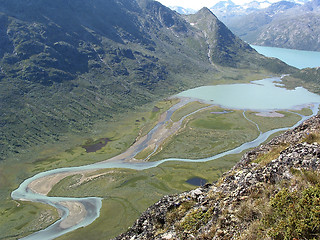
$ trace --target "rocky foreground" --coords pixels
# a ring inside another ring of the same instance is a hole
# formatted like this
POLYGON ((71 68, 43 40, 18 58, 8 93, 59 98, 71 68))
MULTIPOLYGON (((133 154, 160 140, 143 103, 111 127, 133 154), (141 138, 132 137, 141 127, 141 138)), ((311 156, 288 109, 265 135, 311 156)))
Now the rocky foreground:
POLYGON ((115 239, 254 239, 320 239, 320 120, 319 115, 308 120, 298 127, 283 134, 273 139, 268 143, 246 153, 237 165, 222 176, 220 180, 212 185, 208 184, 192 191, 173 196, 166 196, 149 208, 142 215, 128 231, 115 239))

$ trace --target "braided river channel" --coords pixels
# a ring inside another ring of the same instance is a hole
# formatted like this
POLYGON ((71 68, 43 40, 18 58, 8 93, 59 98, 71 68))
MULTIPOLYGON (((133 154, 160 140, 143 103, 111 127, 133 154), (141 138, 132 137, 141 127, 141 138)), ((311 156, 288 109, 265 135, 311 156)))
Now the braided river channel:
POLYGON ((300 114, 301 120, 291 127, 295 127, 308 118, 317 114, 320 102, 320 96, 312 93, 301 87, 292 90, 288 90, 282 87, 280 82, 281 78, 269 78, 245 84, 240 84, 209 86, 200 87, 186 91, 174 96, 181 99, 179 103, 173 106, 166 112, 162 116, 155 127, 145 136, 132 145, 128 150, 121 154, 105 161, 85 166, 73 167, 56 169, 40 173, 26 180, 15 190, 11 194, 12 198, 16 200, 40 202, 51 205, 58 209, 62 218, 47 228, 21 239, 26 240, 34 240, 53 239, 78 228, 87 226, 99 217, 100 209, 102 205, 102 199, 95 197, 80 198, 60 197, 48 197, 46 191, 38 191, 39 186, 45 187, 48 178, 52 179, 56 177, 60 180, 67 176, 91 170, 119 168, 128 169, 142 170, 156 167, 166 162, 172 161, 187 162, 203 162, 212 161, 227 155, 240 153, 244 150, 255 147, 266 141, 273 134, 290 128, 283 128, 275 129, 262 133, 259 128, 258 124, 254 123, 260 133, 258 137, 252 141, 248 142, 228 151, 203 159, 187 159, 171 158, 153 162, 143 161, 132 161, 135 155, 142 151, 151 144, 156 145, 155 150, 169 136, 175 133, 180 127, 185 118, 197 112, 196 111, 183 117, 181 120, 173 124, 170 118, 173 113, 188 103, 194 101, 200 101, 214 105, 218 105, 226 110, 235 109, 241 109, 245 118, 250 121, 246 116, 246 110, 252 110, 262 112, 267 112, 278 110, 291 110, 305 108, 310 108, 314 114, 306 116, 300 114))

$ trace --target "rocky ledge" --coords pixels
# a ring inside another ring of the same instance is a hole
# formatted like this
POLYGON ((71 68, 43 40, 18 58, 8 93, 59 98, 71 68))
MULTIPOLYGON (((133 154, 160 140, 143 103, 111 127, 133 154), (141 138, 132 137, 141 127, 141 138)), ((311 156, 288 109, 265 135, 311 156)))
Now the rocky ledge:
POLYGON ((246 153, 235 167, 223 175, 219 181, 213 184, 208 184, 200 188, 174 196, 166 196, 152 206, 148 208, 129 230, 115 239, 126 239, 130 240, 139 239, 295 239, 320 239, 320 134, 320 115, 306 121, 298 127, 283 134, 273 139, 268 143, 246 153))

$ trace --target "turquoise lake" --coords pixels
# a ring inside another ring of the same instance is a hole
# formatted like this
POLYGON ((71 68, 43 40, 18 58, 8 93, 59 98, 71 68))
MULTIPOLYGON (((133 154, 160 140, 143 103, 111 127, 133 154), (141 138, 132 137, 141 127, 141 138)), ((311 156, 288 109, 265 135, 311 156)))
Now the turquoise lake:
POLYGON ((251 45, 255 50, 264 55, 268 57, 274 57, 279 59, 285 62, 290 65, 300 69, 310 67, 310 68, 319 67, 320 65, 320 52, 310 51, 306 51, 290 49, 271 47, 259 46, 251 45))
POLYGON ((292 109, 298 108, 302 106, 313 104, 320 103, 320 96, 309 91, 301 87, 299 87, 294 90, 288 90, 282 87, 279 87, 280 83, 280 78, 270 78, 256 81, 246 84, 233 84, 210 86, 204 86, 192 89, 182 92, 177 95, 179 97, 185 97, 198 99, 207 103, 218 105, 224 108, 254 110, 260 111, 292 109))

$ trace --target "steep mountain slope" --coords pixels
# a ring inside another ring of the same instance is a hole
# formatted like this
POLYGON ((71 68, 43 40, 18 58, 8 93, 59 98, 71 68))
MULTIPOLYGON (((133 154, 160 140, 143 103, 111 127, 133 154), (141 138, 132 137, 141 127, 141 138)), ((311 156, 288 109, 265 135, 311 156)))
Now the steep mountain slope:
MULTIPOLYGON (((64 132, 85 132, 98 120, 112 119, 115 114, 172 94, 181 89, 200 85, 207 81, 204 75, 208 76, 217 73, 217 65, 259 69, 264 68, 278 72, 287 72, 292 70, 283 64, 263 57, 239 40, 233 41, 234 37, 224 25, 211 15, 209 19, 217 28, 212 36, 202 29, 193 27, 178 14, 157 2, 150 0, 81 0, 75 1, 23 0, 0 0, 0 65, 1 69, 0 76, 0 148, 2 158, 31 146, 58 140, 64 132), (213 64, 208 60, 208 50, 212 58, 213 64), (215 43, 214 36, 220 39, 215 43)), ((201 18, 204 13, 200 12, 197 16, 201 18)))
POLYGON ((314 0, 301 5, 287 1, 283 1, 276 3, 265 9, 249 14, 249 15, 237 17, 232 19, 230 18, 224 21, 228 27, 244 40, 252 44, 269 46, 307 50, 320 51, 320 40, 318 37, 320 33, 319 25, 320 13, 320 3, 318 0, 314 0))
POLYGON ((253 41, 253 44, 259 45, 279 47, 289 48, 303 50, 320 51, 320 42, 319 38, 320 30, 319 26, 320 22, 320 13, 310 13, 295 17, 274 21, 263 28, 258 34, 257 39, 253 41))
POLYGON ((254 54, 255 52, 249 45, 237 37, 220 21, 217 18, 208 8, 203 8, 195 14, 191 15, 184 16, 185 19, 190 22, 190 24, 202 32, 204 36, 209 48, 208 57, 211 63, 216 64, 222 66, 241 68, 249 67, 254 64, 263 65, 267 69, 274 71, 281 71, 281 69, 286 67, 282 63, 276 60, 273 63, 271 62, 266 63, 264 59, 259 56, 254 54))
POLYGON ((301 125, 273 139, 268 143, 244 154, 240 162, 213 185, 209 184, 197 189, 174 196, 166 196, 145 211, 129 231, 114 239, 320 239, 320 217, 319 212, 320 190, 320 150, 319 145, 320 127, 320 117, 319 115, 308 120, 301 125))

